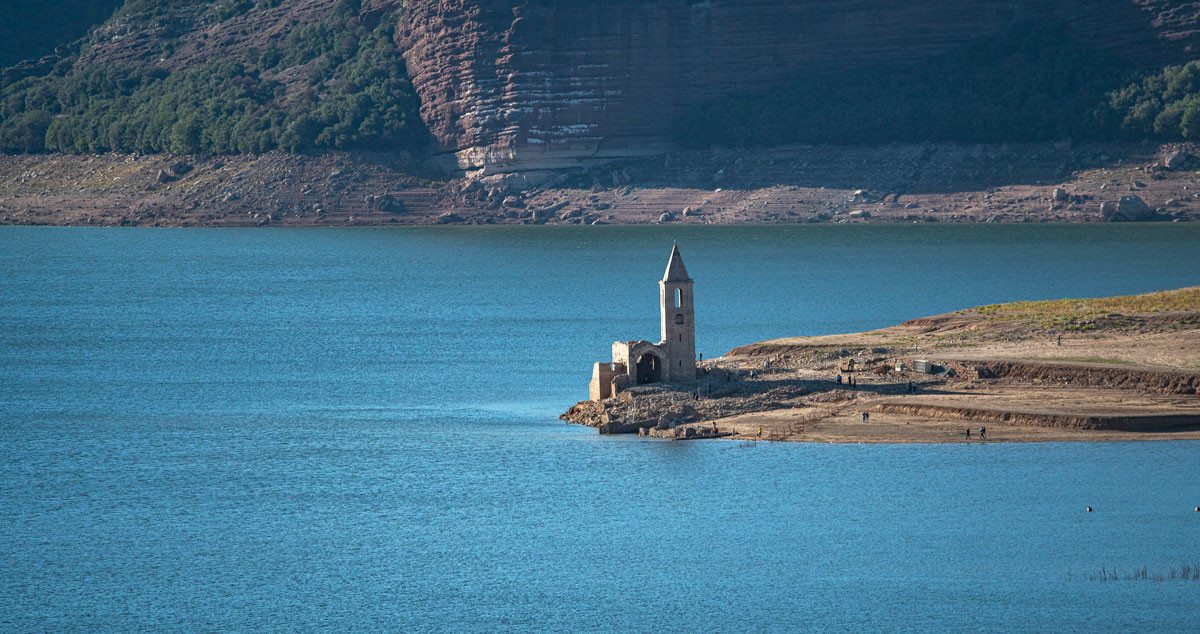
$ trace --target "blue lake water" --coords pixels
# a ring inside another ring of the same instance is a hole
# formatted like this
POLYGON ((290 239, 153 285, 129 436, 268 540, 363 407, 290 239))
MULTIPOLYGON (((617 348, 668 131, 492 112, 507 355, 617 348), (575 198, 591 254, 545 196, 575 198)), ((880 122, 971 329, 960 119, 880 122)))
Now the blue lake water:
POLYGON ((1100 567, 1166 569, 1200 562, 1200 447, 1198 442, 956 445, 940 446, 678 443, 596 435, 594 430, 564 425, 555 417, 586 394, 591 362, 607 359, 612 340, 657 337, 657 288, 672 241, 677 239, 695 285, 699 351, 709 358, 756 339, 879 328, 913 317, 996 301, 1123 294, 1200 284, 1200 225, 1022 226, 562 227, 300 230, 0 229, 0 631, 213 630, 896 631, 1195 631, 1200 610, 1200 581, 1091 581, 1100 567))

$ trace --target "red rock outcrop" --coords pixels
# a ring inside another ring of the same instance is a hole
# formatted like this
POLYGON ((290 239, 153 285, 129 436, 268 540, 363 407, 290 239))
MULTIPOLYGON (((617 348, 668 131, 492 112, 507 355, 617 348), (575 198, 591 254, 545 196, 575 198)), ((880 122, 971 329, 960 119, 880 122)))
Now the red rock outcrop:
POLYGON ((460 168, 493 171, 560 167, 588 157, 630 156, 655 151, 665 145, 672 119, 687 105, 724 94, 765 89, 806 68, 838 68, 931 56, 998 33, 1018 20, 1062 24, 1083 39, 1140 63, 1160 63, 1185 59, 1200 36, 1196 29, 1200 4, 1167 0, 1043 0, 1019 2, 1000 0, 948 3, 905 0, 620 0, 601 3, 572 0, 414 0, 408 3, 397 32, 413 83, 422 99, 422 116, 444 151, 455 153, 460 168))

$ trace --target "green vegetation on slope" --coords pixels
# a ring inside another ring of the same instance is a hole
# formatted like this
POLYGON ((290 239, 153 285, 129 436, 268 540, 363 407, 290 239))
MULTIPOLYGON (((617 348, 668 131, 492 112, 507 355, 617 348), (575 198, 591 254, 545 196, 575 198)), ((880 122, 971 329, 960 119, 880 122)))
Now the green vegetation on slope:
POLYGON ((1032 314, 1067 315, 1089 312, 1151 313, 1169 311, 1189 311, 1200 310, 1200 287, 1189 287, 1182 289, 1154 292, 1144 294, 1095 298, 1021 301, 1001 304, 994 304, 982 306, 968 310, 988 315, 1011 315, 1032 314))
POLYGON ((1057 28, 1017 26, 1009 34, 919 63, 871 66, 848 71, 807 73, 768 93, 734 95, 695 106, 678 121, 673 132, 679 142, 690 147, 733 147, 796 143, 875 143, 941 141, 970 142, 1043 141, 1067 138, 1109 140, 1124 138, 1200 139, 1200 83, 1192 79, 1200 73, 1200 63, 1168 68, 1134 83, 1135 72, 1112 57, 1085 46, 1057 28))
MULTIPOLYGON (((0 96, 0 149, 6 152, 92 152, 259 153, 277 149, 292 151, 369 147, 414 148, 424 146, 427 134, 418 115, 418 100, 406 76, 404 63, 392 39, 395 20, 386 15, 372 31, 359 22, 357 2, 343 0, 328 17, 316 24, 293 29, 282 43, 263 51, 249 50, 251 66, 232 61, 213 61, 179 71, 119 64, 72 69, 64 64, 48 77, 28 78, 6 88, 0 96), (288 94, 284 84, 269 78, 288 68, 312 63, 307 87, 298 94, 288 94)), ((227 16, 252 9, 252 3, 222 0, 211 9, 227 16)))
POLYGON ((1118 129, 1123 135, 1144 138, 1186 139, 1191 140, 1200 139, 1200 61, 1193 61, 1186 64, 1168 67, 1159 72, 1148 75, 1118 91, 1111 93, 1107 102, 1099 111, 1107 127, 1118 129))

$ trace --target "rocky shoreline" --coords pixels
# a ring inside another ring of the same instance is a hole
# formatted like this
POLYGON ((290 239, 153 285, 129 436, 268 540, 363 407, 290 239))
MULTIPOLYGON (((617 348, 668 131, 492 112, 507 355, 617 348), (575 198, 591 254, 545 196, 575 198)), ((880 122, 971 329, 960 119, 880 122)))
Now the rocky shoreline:
POLYGON ((1200 438, 1200 372, 1193 363, 1200 349, 1200 304, 1200 288, 1161 293, 1173 304, 1126 303, 1135 310, 1094 309, 1067 304, 1038 312, 997 310, 993 306, 915 320, 876 332, 768 341, 738 348, 720 358, 703 362, 697 382, 635 386, 607 400, 579 402, 560 417, 568 422, 595 427, 602 433, 685 439, 719 433, 733 438, 819 442, 927 442, 1137 440, 1200 438), (982 427, 988 430, 984 439, 964 433, 982 427), (918 360, 931 362, 933 372, 919 371, 918 360))
POLYGON ((450 177, 429 162, 404 153, 271 154, 210 157, 153 155, 33 155, 0 157, 0 225, 173 226, 358 226, 459 224, 766 224, 827 223, 1188 221, 1200 218, 1200 150, 1190 145, 1063 144, 986 145, 917 144, 876 147, 807 146, 737 151, 678 152, 611 163, 584 171, 549 171, 450 177))

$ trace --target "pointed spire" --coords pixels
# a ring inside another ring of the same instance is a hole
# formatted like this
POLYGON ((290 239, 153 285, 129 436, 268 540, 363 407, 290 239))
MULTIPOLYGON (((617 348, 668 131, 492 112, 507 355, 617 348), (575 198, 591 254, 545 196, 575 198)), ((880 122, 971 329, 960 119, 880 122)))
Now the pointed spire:
POLYGON ((677 244, 673 245, 669 261, 662 281, 667 282, 674 282, 691 281, 689 277, 678 249, 677 244))

